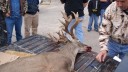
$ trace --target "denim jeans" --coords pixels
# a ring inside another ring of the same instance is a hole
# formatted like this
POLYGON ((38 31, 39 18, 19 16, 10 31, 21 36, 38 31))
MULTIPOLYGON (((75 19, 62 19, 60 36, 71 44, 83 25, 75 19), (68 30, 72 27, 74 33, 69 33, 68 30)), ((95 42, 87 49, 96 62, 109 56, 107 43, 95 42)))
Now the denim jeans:
MULTIPOLYGON (((82 27, 82 21, 80 22, 79 23, 75 28, 75 32, 76 36, 81 43, 85 42, 84 41, 84 37, 82 27)), ((72 20, 69 25, 68 28, 69 33, 71 28, 74 24, 75 22, 75 19, 72 19, 72 20)), ((78 17, 82 19, 85 17, 83 16, 82 17, 78 17)))
POLYGON ((120 44, 116 42, 110 38, 108 42, 108 46, 107 44, 108 48, 108 55, 109 57, 113 57, 119 55, 119 59, 120 57, 122 59, 127 52, 128 54, 128 44, 124 45, 120 44))
POLYGON ((88 30, 92 30, 92 25, 94 19, 94 29, 97 30, 98 30, 98 16, 94 14, 93 14, 89 17, 88 30))
POLYGON ((22 16, 19 16, 15 17, 6 17, 5 19, 7 30, 7 39, 8 37, 7 41, 8 39, 7 43, 10 44, 11 44, 11 41, 13 29, 13 28, 15 24, 16 37, 17 41, 21 40, 22 38, 21 32, 22 20, 22 16))
POLYGON ((99 27, 102 23, 102 19, 105 11, 105 9, 101 9, 100 13, 101 15, 100 14, 100 18, 99 27))

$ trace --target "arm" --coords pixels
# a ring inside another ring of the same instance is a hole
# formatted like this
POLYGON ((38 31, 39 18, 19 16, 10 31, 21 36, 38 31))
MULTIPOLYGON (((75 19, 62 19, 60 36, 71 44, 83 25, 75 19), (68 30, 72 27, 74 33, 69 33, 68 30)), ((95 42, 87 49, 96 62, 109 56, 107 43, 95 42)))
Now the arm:
MULTIPOLYGON (((24 15, 26 13, 28 9, 28 5, 27 0, 25 0, 24 7, 24 12, 25 10, 24 15)), ((38 0, 38 1, 39 1, 40 0, 38 0)))
POLYGON ((83 0, 83 5, 85 8, 88 3, 88 0, 83 0))
POLYGON ((92 1, 89 1, 88 6, 88 11, 90 17, 92 13, 92 1))
POLYGON ((9 1, 4 0, 0 2, 1 9, 6 17, 10 16, 10 8, 9 1))
POLYGON ((88 3, 83 3, 83 6, 86 7, 88 3))
POLYGON ((105 14, 103 18, 102 24, 99 29, 99 33, 100 37, 99 35, 100 48, 101 48, 100 52, 96 57, 96 59, 100 62, 104 62, 105 58, 106 58, 108 49, 107 45, 109 38, 111 34, 111 29, 112 31, 111 27, 112 29, 112 21, 111 23, 112 17, 112 9, 111 11, 112 7, 110 6, 106 9, 105 14))

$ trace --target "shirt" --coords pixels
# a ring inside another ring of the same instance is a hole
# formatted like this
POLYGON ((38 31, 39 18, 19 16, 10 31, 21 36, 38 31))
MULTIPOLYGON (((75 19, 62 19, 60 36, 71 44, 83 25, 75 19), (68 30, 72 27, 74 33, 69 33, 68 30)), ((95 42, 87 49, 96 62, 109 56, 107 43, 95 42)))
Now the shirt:
MULTIPOLYGON (((70 11, 76 12, 74 13, 78 12, 79 13, 79 17, 84 16, 84 10, 83 12, 84 8, 83 3, 87 3, 89 1, 87 0, 65 0, 65 8, 64 6, 65 12, 66 12, 68 16, 72 14, 72 12, 70 11)), ((72 16, 73 16, 74 15, 72 15, 72 16)))
POLYGON ((11 16, 20 16, 20 0, 11 0, 11 16))
POLYGON ((38 3, 39 5, 39 0, 27 0, 28 5, 27 12, 28 14, 32 14, 33 15, 37 13, 38 10, 39 12, 38 3))
POLYGON ((110 7, 109 5, 105 12, 105 14, 103 18, 102 25, 100 27, 99 31, 100 35, 99 39, 100 43, 100 46, 101 50, 108 50, 107 45, 107 44, 109 40, 109 38, 110 38, 117 42, 121 44, 128 44, 128 15, 122 10, 118 7, 117 6, 116 2, 112 2, 114 3, 110 4, 110 7))
POLYGON ((101 9, 105 9, 111 4, 110 0, 107 0, 107 2, 101 2, 101 9))

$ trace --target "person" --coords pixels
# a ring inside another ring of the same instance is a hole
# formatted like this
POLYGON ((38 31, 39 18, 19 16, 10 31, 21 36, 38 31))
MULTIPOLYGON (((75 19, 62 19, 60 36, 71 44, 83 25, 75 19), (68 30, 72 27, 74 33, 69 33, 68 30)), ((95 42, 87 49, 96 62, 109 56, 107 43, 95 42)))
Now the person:
POLYGON ((92 29, 92 25, 94 19, 94 29, 97 33, 98 31, 98 20, 100 13, 100 1, 98 0, 90 0, 88 6, 89 18, 88 27, 88 31, 89 33, 92 29))
POLYGON ((106 9, 111 3, 113 1, 109 0, 100 0, 101 5, 100 6, 101 9, 100 14, 100 19, 99 26, 100 26, 102 22, 102 18, 106 9))
POLYGON ((22 21, 22 17, 24 14, 26 10, 26 5, 27 7, 26 2, 25 0, 4 0, 3 3, 4 1, 3 5, 4 3, 3 8, 4 9, 2 9, 5 15, 5 19, 7 30, 7 41, 8 45, 11 44, 11 41, 13 29, 13 28, 15 24, 16 37, 17 41, 21 40, 22 38, 21 31, 22 21))
POLYGON ((31 36, 30 35, 30 28, 32 28, 32 35, 38 34, 37 33, 38 21, 39 15, 38 17, 39 12, 38 14, 39 10, 39 6, 38 8, 39 2, 39 0, 27 0, 27 3, 28 5, 26 13, 24 17, 25 27, 25 37, 31 36))
POLYGON ((128 0, 115 0, 115 2, 111 3, 106 10, 105 13, 102 24, 100 27, 99 33, 100 35, 99 39, 100 43, 101 50, 100 51, 96 57, 96 59, 100 62, 104 62, 105 58, 108 56, 112 58, 113 58, 113 57, 118 55, 120 59, 124 59, 123 58, 126 53, 128 53, 128 0))
MULTIPOLYGON (((76 13, 78 12, 80 20, 81 19, 85 18, 84 17, 84 8, 86 5, 88 1, 89 0, 61 0, 62 3, 66 5, 64 5, 65 13, 68 15, 66 16, 72 15, 73 17, 72 11, 76 13)), ((75 32, 76 36, 81 43, 85 42, 84 41, 84 37, 82 27, 82 21, 80 22, 79 23, 75 28, 75 32)), ((70 31, 70 29, 72 25, 73 25, 75 21, 74 16, 68 27, 69 33, 70 31)))
POLYGON ((3 1, 1 0, 0 3, 0 47, 5 46, 7 43, 7 36, 6 29, 5 18, 4 14, 2 10, 2 7, 3 3, 2 5, 3 1))

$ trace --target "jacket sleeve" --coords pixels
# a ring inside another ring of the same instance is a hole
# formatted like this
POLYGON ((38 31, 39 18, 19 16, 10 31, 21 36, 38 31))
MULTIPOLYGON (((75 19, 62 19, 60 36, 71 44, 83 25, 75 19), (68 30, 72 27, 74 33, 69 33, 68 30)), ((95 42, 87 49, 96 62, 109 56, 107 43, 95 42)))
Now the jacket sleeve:
POLYGON ((89 1, 87 0, 83 0, 83 3, 87 3, 89 1))
POLYGON ((112 10, 112 6, 111 5, 106 9, 103 19, 102 24, 99 29, 99 39, 101 51, 104 50, 108 50, 107 44, 112 31, 112 22, 111 21, 113 17, 111 16, 113 15, 112 10))
POLYGON ((8 12, 10 11, 9 7, 10 9, 8 2, 9 1, 4 0, 0 2, 0 7, 4 14, 4 15, 8 12))
POLYGON ((67 0, 60 0, 63 5, 66 1, 67 0))
POLYGON ((92 1, 89 1, 88 7, 88 11, 90 17, 92 13, 92 1))
POLYGON ((101 8, 101 4, 99 0, 98 2, 98 12, 97 16, 101 15, 100 14, 101 8))

